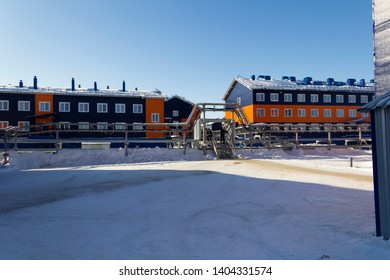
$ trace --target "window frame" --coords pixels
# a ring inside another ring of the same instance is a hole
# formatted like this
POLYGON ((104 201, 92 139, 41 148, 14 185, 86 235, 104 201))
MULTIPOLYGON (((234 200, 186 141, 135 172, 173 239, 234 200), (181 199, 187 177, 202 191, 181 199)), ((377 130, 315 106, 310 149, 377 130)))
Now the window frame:
POLYGON ((0 100, 0 111, 9 111, 9 100, 0 100), (7 106, 4 106, 5 105, 7 106))
POLYGON ((115 103, 115 113, 123 114, 126 113, 126 104, 124 103, 115 103))
POLYGON ((108 103, 97 103, 97 113, 108 113, 108 103))
POLYGON ((143 112, 143 105, 141 104, 133 104, 133 114, 142 114, 143 112))
POLYGON ((39 101, 38 106, 38 111, 41 112, 50 112, 51 110, 51 103, 48 101, 39 101))
POLYGON ((90 105, 89 107, 90 103, 88 102, 78 102, 78 112, 81 113, 89 113, 90 110, 89 109, 90 105))
POLYGON ((21 111, 26 112, 31 111, 31 108, 30 101, 20 100, 18 102, 18 111, 21 111))
POLYGON ((70 102, 59 102, 58 105, 59 103, 58 108, 59 112, 70 112, 70 102))

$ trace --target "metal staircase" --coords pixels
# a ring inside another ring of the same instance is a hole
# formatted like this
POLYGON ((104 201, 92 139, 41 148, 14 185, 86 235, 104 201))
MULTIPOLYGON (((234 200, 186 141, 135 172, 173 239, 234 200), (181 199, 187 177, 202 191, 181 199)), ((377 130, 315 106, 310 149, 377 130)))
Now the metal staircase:
POLYGON ((221 130, 216 130, 212 131, 212 141, 213 147, 215 154, 218 159, 230 159, 235 158, 235 152, 234 145, 232 137, 232 129, 230 125, 223 125, 221 130), (223 135, 220 134, 223 133, 223 135))
POLYGON ((238 119, 240 123, 240 124, 244 125, 248 125, 249 123, 249 122, 245 113, 240 106, 236 106, 236 108, 235 112, 238 119))

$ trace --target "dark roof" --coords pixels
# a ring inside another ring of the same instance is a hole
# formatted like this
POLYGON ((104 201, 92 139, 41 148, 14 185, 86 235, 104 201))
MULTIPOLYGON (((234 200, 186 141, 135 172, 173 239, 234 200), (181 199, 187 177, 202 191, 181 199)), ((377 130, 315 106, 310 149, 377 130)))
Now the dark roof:
POLYGON ((383 95, 377 96, 375 96, 375 98, 373 100, 360 108, 359 107, 359 111, 364 111, 373 110, 377 108, 386 108, 390 107, 390 92, 387 93, 383 95))

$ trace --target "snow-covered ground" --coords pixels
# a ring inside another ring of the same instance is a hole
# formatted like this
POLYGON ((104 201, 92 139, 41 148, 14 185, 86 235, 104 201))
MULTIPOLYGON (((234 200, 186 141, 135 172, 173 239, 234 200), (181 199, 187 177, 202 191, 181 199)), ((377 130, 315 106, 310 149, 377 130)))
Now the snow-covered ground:
POLYGON ((63 150, 56 154, 11 152, 11 164, 0 170, 0 259, 299 259, 390 259, 390 242, 375 237, 375 225, 371 153, 365 151, 337 149, 294 150, 290 151, 257 149, 252 151, 239 149, 240 158, 235 160, 214 160, 212 155, 203 155, 202 151, 187 149, 185 156, 182 149, 132 149, 126 158, 122 149, 102 150, 63 150), (352 156, 354 167, 349 167, 352 156))

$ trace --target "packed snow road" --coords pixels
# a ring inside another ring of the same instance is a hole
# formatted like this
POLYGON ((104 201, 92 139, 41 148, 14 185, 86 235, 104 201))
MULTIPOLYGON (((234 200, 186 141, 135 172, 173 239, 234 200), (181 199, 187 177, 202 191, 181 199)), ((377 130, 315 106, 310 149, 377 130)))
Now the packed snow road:
POLYGON ((390 259, 390 243, 375 237, 374 207, 371 176, 365 174, 358 176, 348 172, 319 170, 309 165, 299 166, 296 161, 268 160, 230 160, 226 161, 201 161, 124 164, 21 170, 3 172, 0 190, 0 259, 318 259, 322 258, 339 259, 390 259))

